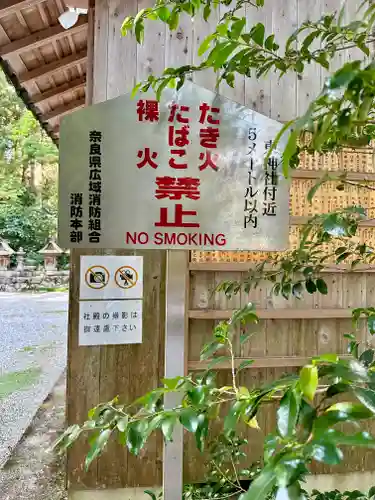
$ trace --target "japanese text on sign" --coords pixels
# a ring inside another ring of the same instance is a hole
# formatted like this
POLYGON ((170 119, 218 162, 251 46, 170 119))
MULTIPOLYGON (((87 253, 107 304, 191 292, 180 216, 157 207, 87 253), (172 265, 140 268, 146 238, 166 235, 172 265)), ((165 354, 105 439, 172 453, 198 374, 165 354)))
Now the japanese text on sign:
POLYGON ((270 144, 281 128, 279 123, 188 82, 179 92, 167 88, 159 101, 145 93, 134 99, 124 96, 83 110, 66 119, 61 132, 61 166, 60 199, 61 215, 60 232, 62 245, 122 248, 169 248, 234 250, 239 249, 280 250, 286 247, 288 239, 288 182, 280 177, 280 155, 276 148, 264 169, 264 157, 270 144), (70 236, 66 244, 66 218, 64 200, 71 196, 75 203, 69 214, 70 236), (89 156, 89 178, 83 179, 81 168, 77 168, 83 161, 84 150, 89 156))

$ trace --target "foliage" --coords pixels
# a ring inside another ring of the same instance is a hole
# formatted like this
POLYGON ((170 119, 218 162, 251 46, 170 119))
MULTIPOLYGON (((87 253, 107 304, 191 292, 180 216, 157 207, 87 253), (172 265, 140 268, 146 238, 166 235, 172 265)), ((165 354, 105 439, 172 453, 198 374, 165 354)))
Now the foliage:
MULTIPOLYGON (((179 424, 194 435, 197 448, 203 453, 212 442, 213 428, 220 430, 218 439, 230 446, 223 465, 217 456, 211 461, 210 476, 219 467, 221 472, 204 493, 211 499, 239 493, 239 500, 263 500, 274 494, 276 500, 302 500, 309 497, 301 486, 314 461, 334 466, 344 461, 344 448, 353 446, 375 449, 375 439, 362 426, 375 417, 375 353, 370 342, 360 342, 355 335, 358 322, 366 322, 369 335, 375 334, 375 307, 353 310, 353 331, 345 333, 348 343, 348 357, 330 353, 312 358, 300 371, 255 387, 241 385, 240 371, 251 366, 253 360, 247 359, 237 367, 234 354, 235 336, 240 329, 240 343, 252 341, 249 326, 259 322, 255 307, 249 304, 215 327, 212 341, 203 347, 201 357, 208 368, 200 373, 163 380, 162 385, 130 404, 122 404, 116 399, 93 408, 86 423, 69 427, 56 444, 62 451, 72 445, 82 433, 90 435, 90 450, 86 458, 86 468, 104 450, 109 439, 115 438, 137 456, 153 432, 161 432, 166 442, 171 440, 174 427, 179 424), (258 433, 258 413, 265 406, 276 411, 276 428, 265 438, 263 462, 259 471, 244 472, 240 454, 238 463, 233 457, 242 428, 258 433), (223 387, 217 384, 214 368, 217 363, 225 363, 231 373, 231 383, 223 387), (172 409, 164 407, 163 396, 171 392, 179 394, 181 403, 172 409), (244 488, 241 480, 244 476, 251 483, 244 488)), ((350 61, 334 72, 327 80, 317 99, 313 101, 304 115, 286 124, 268 151, 266 161, 284 134, 289 134, 283 154, 283 174, 288 177, 291 168, 298 168, 302 151, 324 153, 345 146, 368 145, 374 137, 375 64, 368 57, 375 19, 375 5, 368 0, 363 1, 360 20, 344 23, 344 11, 325 15, 320 19, 303 23, 282 46, 273 33, 268 33, 261 22, 249 27, 239 9, 262 7, 263 1, 229 0, 157 0, 155 7, 141 10, 136 16, 125 19, 121 32, 133 31, 138 42, 142 43, 146 20, 162 20, 172 31, 178 27, 180 15, 201 16, 207 20, 214 9, 223 3, 226 11, 215 28, 202 43, 199 51, 200 65, 166 69, 160 77, 152 75, 135 89, 147 90, 152 86, 158 97, 166 86, 180 88, 189 74, 210 68, 218 73, 218 82, 224 80, 233 87, 236 74, 259 78, 269 77, 271 72, 280 77, 291 71, 302 76, 308 64, 315 63, 330 71, 332 58, 339 51, 354 47, 363 51, 363 59, 350 61)), ((305 293, 327 295, 328 289, 322 273, 328 262, 339 264, 351 260, 353 268, 362 263, 374 264, 375 250, 356 238, 359 225, 367 216, 365 207, 354 206, 314 216, 303 229, 297 248, 282 255, 271 256, 248 273, 244 280, 223 282, 217 289, 229 296, 256 288, 265 280, 272 283, 272 294, 301 299, 305 293), (334 249, 328 254, 327 245, 334 249)), ((310 202, 323 182, 336 181, 338 190, 348 183, 362 189, 375 189, 371 183, 349 181, 345 173, 339 175, 325 174, 307 196, 310 202)), ((373 488, 366 495, 358 492, 312 492, 313 500, 371 498, 375 494, 373 488)), ((199 498, 199 491, 193 488, 194 498, 199 498)))
POLYGON ((24 106, 14 91, 8 84, 2 72, 0 78, 0 236, 8 240, 11 247, 15 249, 23 247, 28 253, 39 250, 56 231, 57 209, 56 178, 57 166, 57 151, 51 140, 47 137, 31 114, 24 106))
MULTIPOLYGON (((56 444, 61 449, 66 449, 83 433, 90 433, 90 450, 86 458, 86 469, 103 450, 111 437, 115 438, 137 456, 152 432, 160 431, 167 442, 171 440, 174 427, 180 424, 189 432, 194 434, 197 447, 202 453, 209 443, 213 425, 220 428, 220 433, 211 450, 211 478, 216 477, 214 485, 207 485, 211 493, 241 493, 240 500, 264 499, 276 489, 276 498, 303 498, 301 484, 314 461, 337 466, 344 458, 343 447, 356 446, 375 449, 375 439, 367 432, 358 429, 358 423, 375 418, 375 373, 374 350, 369 348, 360 354, 358 349, 350 348, 351 356, 340 359, 335 353, 317 356, 297 374, 290 374, 256 388, 249 388, 240 384, 232 347, 237 327, 259 321, 253 305, 249 305, 234 313, 229 321, 221 321, 214 331, 213 340, 203 348, 201 358, 213 362, 226 351, 232 374, 232 384, 223 387, 217 386, 215 373, 209 369, 197 374, 163 380, 163 385, 128 405, 119 404, 117 399, 93 408, 85 424, 69 427, 56 444), (257 415, 260 409, 271 403, 277 403, 276 416, 277 428, 266 437, 264 447, 264 466, 258 474, 241 466, 243 455, 240 447, 246 442, 238 438, 238 429, 244 425, 256 432, 258 428, 257 415), (167 393, 178 393, 182 402, 172 410, 163 407, 163 396, 167 393), (343 423, 354 426, 349 433, 336 427, 343 423), (249 489, 243 488, 240 478, 251 479, 249 489)), ((372 309, 354 313, 354 325, 360 314, 367 318, 374 314, 372 309)), ((360 344, 351 332, 350 343, 360 344)), ((242 338, 245 343, 250 338, 242 338)))

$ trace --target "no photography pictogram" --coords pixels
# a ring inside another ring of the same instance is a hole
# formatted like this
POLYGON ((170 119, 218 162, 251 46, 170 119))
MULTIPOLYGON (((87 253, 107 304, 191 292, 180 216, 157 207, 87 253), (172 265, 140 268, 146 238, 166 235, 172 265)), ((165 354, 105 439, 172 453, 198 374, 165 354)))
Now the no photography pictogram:
POLYGON ((109 280, 109 272, 104 266, 96 265, 88 268, 85 274, 85 281, 88 287, 92 289, 99 290, 104 288, 108 284, 109 280))
POLYGON ((132 288, 137 284, 138 280, 138 273, 133 267, 129 266, 123 266, 116 270, 115 277, 115 281, 118 286, 123 289, 128 289, 132 288))

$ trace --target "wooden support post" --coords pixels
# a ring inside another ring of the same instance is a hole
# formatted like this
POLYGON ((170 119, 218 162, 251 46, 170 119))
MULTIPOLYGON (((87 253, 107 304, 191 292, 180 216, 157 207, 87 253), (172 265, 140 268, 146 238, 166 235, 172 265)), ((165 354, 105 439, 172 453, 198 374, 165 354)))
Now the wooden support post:
MULTIPOLYGON (((167 252, 166 311, 165 363, 165 378, 172 378, 185 375, 185 352, 186 320, 188 280, 188 252, 176 250, 167 252)), ((183 429, 181 425, 174 430, 173 441, 165 445, 164 449, 163 472, 163 500, 175 500, 181 498, 183 485, 183 429)), ((180 404, 182 396, 174 394, 165 394, 165 408, 172 408, 180 404)))

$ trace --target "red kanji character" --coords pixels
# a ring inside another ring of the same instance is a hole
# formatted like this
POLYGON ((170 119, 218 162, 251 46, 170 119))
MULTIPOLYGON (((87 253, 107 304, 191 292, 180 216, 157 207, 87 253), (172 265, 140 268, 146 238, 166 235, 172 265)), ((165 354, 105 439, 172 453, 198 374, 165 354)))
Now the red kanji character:
POLYGON ((184 125, 181 129, 175 130, 174 126, 169 126, 169 146, 173 146, 175 145, 181 148, 186 146, 191 143, 190 142, 188 138, 189 132, 189 127, 184 125))
POLYGON ((188 164, 187 163, 177 164, 175 158, 170 158, 169 162, 169 166, 174 169, 186 169, 188 168, 188 164))
POLYGON ((143 158, 137 165, 138 168, 142 168, 146 165, 148 165, 155 169, 158 167, 158 164, 153 161, 157 158, 158 154, 157 152, 152 152, 150 155, 150 148, 147 147, 143 150, 139 150, 138 153, 138 158, 143 158))
POLYGON ((197 216, 197 211, 184 211, 181 204, 177 204, 175 207, 175 218, 174 222, 168 222, 168 208, 164 207, 160 208, 160 221, 155 223, 155 227, 200 227, 200 223, 187 222, 183 222, 183 216, 197 216))
POLYGON ((180 200, 183 196, 189 199, 196 200, 200 199, 200 190, 199 192, 200 179, 188 177, 184 178, 176 178, 165 176, 167 177, 157 177, 156 182, 158 186, 158 189, 156 189, 156 198, 159 199, 168 198, 172 200, 180 200))
POLYGON ((190 111, 190 107, 182 105, 180 106, 176 104, 172 104, 170 110, 170 114, 168 120, 170 122, 174 122, 175 118, 177 119, 177 122, 186 124, 189 123, 190 119, 191 118, 183 117, 181 113, 182 112, 188 112, 190 111), (177 113, 177 117, 176 113, 178 109, 181 111, 177 113))
POLYGON ((200 153, 199 158, 200 160, 204 160, 204 162, 199 166, 199 170, 203 170, 209 167, 216 171, 218 170, 216 163, 218 160, 218 156, 217 154, 213 154, 209 151, 205 151, 205 152, 200 153))
POLYGON ((212 118, 214 117, 207 112, 210 111, 213 113, 220 113, 220 108, 214 107, 209 106, 207 103, 202 103, 199 108, 201 112, 199 122, 203 124, 206 120, 210 124, 217 125, 220 123, 220 119, 216 118, 212 118))
POLYGON ((159 121, 159 115, 160 117, 159 108, 159 102, 156 100, 139 100, 137 104, 137 112, 139 121, 151 121, 149 122, 159 121))
POLYGON ((202 147, 209 148, 217 148, 217 142, 220 134, 218 128, 206 127, 208 128, 204 128, 200 129, 200 144, 202 147))

